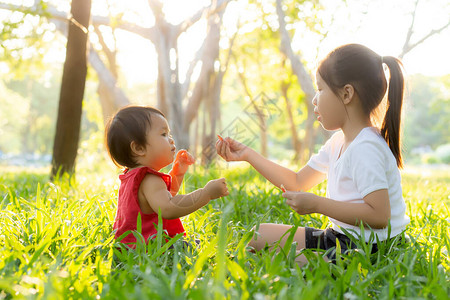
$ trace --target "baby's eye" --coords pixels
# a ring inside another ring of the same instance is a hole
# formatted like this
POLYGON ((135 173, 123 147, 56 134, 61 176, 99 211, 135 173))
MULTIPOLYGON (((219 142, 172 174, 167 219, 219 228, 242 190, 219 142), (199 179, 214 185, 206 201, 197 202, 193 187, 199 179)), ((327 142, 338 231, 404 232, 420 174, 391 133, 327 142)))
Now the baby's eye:
POLYGON ((162 136, 166 137, 167 135, 167 133, 163 133, 162 136))

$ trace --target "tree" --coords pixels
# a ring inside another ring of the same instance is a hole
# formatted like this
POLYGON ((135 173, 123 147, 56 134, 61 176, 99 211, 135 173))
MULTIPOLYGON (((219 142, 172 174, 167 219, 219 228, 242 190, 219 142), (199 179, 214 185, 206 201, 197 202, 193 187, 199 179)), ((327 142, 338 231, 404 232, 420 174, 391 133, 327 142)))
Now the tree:
POLYGON ((416 16, 418 9, 419 0, 416 0, 414 7, 414 9, 411 14, 411 23, 406 36, 404 44, 402 48, 402 50, 398 57, 401 59, 408 53, 412 50, 419 45, 423 43, 428 39, 433 36, 440 33, 444 30, 450 26, 450 18, 446 24, 444 24, 438 28, 430 31, 426 34, 424 35, 415 42, 411 41, 414 31, 416 16))
MULTIPOLYGON (((148 36, 154 44, 158 55, 158 106, 168 117, 174 137, 179 147, 188 149, 190 145, 190 126, 193 120, 197 116, 200 103, 210 95, 217 93, 216 88, 220 92, 221 82, 216 80, 218 73, 214 67, 219 57, 219 42, 223 11, 229 1, 225 0, 214 1, 209 8, 203 8, 182 23, 174 25, 166 21, 162 8, 162 3, 158 1, 149 1, 149 5, 156 19, 155 26, 148 30, 148 36), (207 35, 188 71, 185 82, 181 84, 179 80, 178 50, 177 41, 180 35, 203 16, 207 15, 208 23, 207 35), (190 98, 188 94, 193 69, 201 59, 202 65, 200 75, 193 89, 190 98), (183 109, 182 101, 188 97, 186 108, 183 109)), ((209 120, 213 122, 217 119, 215 115, 209 120)), ((209 105, 218 105, 217 102, 212 101, 209 105)), ((210 112, 218 110, 211 107, 210 112)))
MULTIPOLYGON (((307 99, 304 89, 305 84, 300 85, 291 63, 286 54, 280 51, 280 44, 283 39, 277 14, 275 2, 249 1, 248 6, 249 13, 243 12, 245 23, 241 25, 243 29, 236 43, 233 53, 235 67, 238 71, 232 76, 239 79, 238 83, 242 90, 236 98, 246 100, 241 105, 247 115, 251 109, 252 121, 245 125, 254 132, 258 132, 259 151, 265 156, 274 155, 277 151, 276 147, 270 147, 272 143, 288 145, 292 141, 295 153, 293 157, 296 162, 306 160, 311 152, 316 140, 314 135, 318 132, 313 112, 308 114, 308 106, 312 107, 311 101, 312 97, 307 99), (254 101, 262 93, 266 94, 270 101, 254 101), (275 141, 268 136, 276 136, 275 141), (305 143, 305 137, 310 143, 305 143), (309 121, 306 116, 310 116, 309 121), (253 126, 256 122, 258 126, 253 126)), ((285 26, 292 28, 293 23, 302 23, 307 29, 322 27, 319 18, 299 18, 299 11, 312 5, 310 1, 300 3, 292 1, 286 11, 292 23, 285 26)), ((304 64, 294 53, 291 47, 293 61, 304 64)), ((315 94, 311 76, 308 73, 310 90, 315 94)), ((319 5, 313 9, 315 15, 323 9, 319 5)), ((313 32, 321 37, 323 32, 313 32)), ((287 41, 290 47, 291 42, 288 35, 287 41)), ((305 72, 309 73, 304 65, 305 72)))
MULTIPOLYGON (((293 115, 293 106, 288 95, 288 91, 292 84, 292 81, 290 80, 290 76, 286 76, 287 78, 280 83, 280 89, 282 96, 285 101, 288 120, 291 133, 292 137, 292 142, 295 153, 293 161, 301 160, 302 147, 302 143, 300 140, 296 124, 293 115)), ((282 63, 282 67, 285 68, 286 59, 284 59, 282 63)))
MULTIPOLYGON (((219 47, 219 40, 224 39, 222 24, 223 14, 229 0, 212 0, 210 5, 200 9, 190 17, 178 24, 169 23, 164 13, 164 1, 147 1, 151 12, 155 17, 155 24, 149 27, 144 27, 123 20, 120 12, 115 14, 111 12, 105 16, 92 16, 92 24, 98 37, 95 47, 89 47, 89 63, 96 72, 99 82, 98 92, 105 120, 118 108, 131 102, 117 83, 120 73, 115 62, 116 46, 103 40, 114 40, 115 32, 124 31, 136 34, 152 43, 158 55, 158 76, 157 89, 158 105, 168 116, 178 147, 190 148, 190 130, 195 121, 199 132, 203 126, 202 136, 198 139, 205 149, 215 137, 215 132, 220 129, 218 123, 220 119, 220 102, 222 86, 230 55, 222 54, 231 52, 231 47, 225 51, 219 47), (195 23, 203 19, 207 22, 204 41, 190 65, 186 75, 180 74, 178 39, 184 33, 195 23), (200 68, 200 75, 194 83, 193 75, 195 68, 200 68), (181 76, 186 78, 185 82, 180 81, 181 76), (198 121, 199 111, 203 119, 198 121)), ((317 124, 311 111, 311 93, 312 79, 306 64, 301 57, 303 51, 295 48, 293 30, 298 23, 304 24, 305 32, 315 31, 317 27, 321 28, 320 34, 326 33, 321 25, 321 18, 317 12, 320 8, 320 1, 295 1, 291 0, 277 1, 258 1, 251 0, 247 2, 263 12, 254 18, 263 26, 255 27, 251 33, 239 33, 235 44, 242 44, 242 39, 248 37, 247 44, 251 44, 255 35, 259 42, 252 46, 258 52, 244 54, 250 58, 244 62, 239 47, 234 46, 233 53, 238 47, 235 63, 238 68, 243 67, 243 73, 236 73, 235 77, 240 79, 230 83, 226 91, 233 90, 243 98, 246 93, 251 100, 262 92, 272 92, 272 95, 283 99, 287 108, 290 131, 285 131, 291 133, 295 151, 303 155, 304 161, 311 152, 317 138, 317 124), (266 53, 270 46, 270 60, 266 53), (302 76, 302 65, 307 76, 302 76), (277 18, 279 14, 283 14, 285 18, 277 18), (283 27, 278 20, 285 21, 283 27), (277 11, 277 5, 283 9, 277 11)), ((51 1, 35 0, 34 5, 23 9, 14 5, 3 5, 0 0, 0 8, 6 8, 46 17, 54 24, 66 24, 67 12, 59 11, 51 6, 51 1)), ((286 125, 281 122, 270 123, 261 112, 255 119, 259 122, 259 128, 266 128, 272 134, 286 125)), ((268 149, 271 140, 263 137, 267 134, 261 129, 261 150, 268 149)), ((283 133, 281 139, 287 140, 287 133, 283 133)), ((117 2, 107 0, 112 5, 117 2)), ((228 83, 228 75, 224 84, 228 83)))
POLYGON ((88 29, 90 17, 91 0, 72 0, 71 9, 72 16, 69 25, 66 54, 66 59, 64 65, 60 95, 57 123, 53 149, 53 153, 51 177, 56 176, 58 172, 65 173, 74 173, 76 155, 77 155, 82 109, 82 104, 84 92, 87 69, 87 47, 88 29))
MULTIPOLYGON (((209 127, 215 130, 222 82, 226 69, 226 63, 220 66, 219 55, 219 44, 222 16, 229 0, 212 1, 210 6, 201 8, 198 12, 179 24, 172 24, 166 21, 161 1, 148 1, 149 6, 155 17, 156 21, 154 26, 148 28, 118 20, 115 20, 114 28, 134 33, 154 43, 158 58, 158 75, 157 90, 158 106, 168 117, 171 128, 178 147, 188 149, 190 142, 189 136, 191 123, 196 118, 200 105, 203 100, 210 98, 208 111, 212 113, 209 127), (179 79, 180 73, 178 62, 178 39, 180 35, 188 30, 192 24, 205 17, 208 21, 206 37, 195 58, 185 75, 186 79, 182 84, 179 79), (201 74, 196 83, 190 89, 193 70, 197 64, 201 64, 201 74), (188 102, 184 106, 183 102, 188 102)), ((97 30, 100 42, 107 58, 109 67, 104 63, 96 51, 90 49, 89 61, 97 73, 100 83, 99 92, 105 118, 118 107, 131 103, 117 84, 117 73, 114 69, 113 53, 102 42, 102 34, 97 30)), ((36 0, 32 7, 25 7, 0 3, 0 8, 8 8, 46 17, 58 26, 64 33, 64 29, 57 25, 67 20, 67 13, 58 10, 48 5, 43 9, 43 4, 36 0)), ((112 21, 110 17, 92 16, 92 23, 95 28, 102 25, 111 26, 112 21)), ((211 137, 216 134, 212 132, 207 135, 211 137)))

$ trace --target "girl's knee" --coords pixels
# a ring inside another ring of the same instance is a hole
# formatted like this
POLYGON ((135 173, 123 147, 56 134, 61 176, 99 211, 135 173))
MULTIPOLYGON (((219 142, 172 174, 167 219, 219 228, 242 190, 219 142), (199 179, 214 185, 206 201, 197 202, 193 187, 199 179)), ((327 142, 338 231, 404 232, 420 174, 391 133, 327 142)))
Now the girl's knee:
POLYGON ((253 226, 252 231, 256 232, 254 233, 266 232, 268 228, 272 225, 274 224, 266 223, 260 223, 260 224, 256 226, 257 225, 253 226))
POLYGON ((261 236, 264 236, 268 230, 268 227, 270 227, 270 224, 266 223, 262 223, 256 226, 253 226, 252 230, 254 234, 253 235, 252 241, 259 239, 261 239, 261 236))
MULTIPOLYGON (((286 232, 291 229, 293 229, 291 225, 276 224, 268 223, 263 223, 258 226, 253 227, 252 229, 254 233, 252 239, 248 245, 256 250, 260 250, 266 247, 266 246, 270 246, 280 241, 280 246, 283 247, 286 240, 289 235, 293 233, 286 232)), ((305 246, 305 236, 303 227, 298 227, 294 237, 294 241, 297 242, 297 248, 302 250, 305 246)))
POLYGON ((266 246, 267 242, 265 238, 264 237, 268 230, 268 226, 269 228, 271 224, 263 223, 257 226, 253 226, 252 230, 253 234, 253 236, 250 242, 249 241, 249 246, 253 248, 258 251, 262 249, 266 246))

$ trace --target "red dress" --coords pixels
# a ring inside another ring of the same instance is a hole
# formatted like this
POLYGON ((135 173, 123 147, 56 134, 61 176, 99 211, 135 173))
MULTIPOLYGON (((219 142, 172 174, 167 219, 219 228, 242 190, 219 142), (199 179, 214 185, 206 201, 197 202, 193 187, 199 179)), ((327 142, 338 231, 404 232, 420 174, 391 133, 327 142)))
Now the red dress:
MULTIPOLYGON (((158 213, 146 214, 142 212, 139 205, 138 194, 139 188, 142 181, 147 174, 154 174, 163 179, 166 184, 168 192, 170 191, 171 183, 171 176, 167 174, 161 173, 147 167, 141 167, 130 171, 126 170, 123 174, 119 176, 121 183, 119 190, 117 213, 113 227, 116 231, 115 236, 116 240, 124 233, 129 230, 133 231, 137 229, 137 220, 139 213, 141 216, 142 234, 147 243, 149 237, 156 238, 158 221, 158 213)), ((163 228, 170 237, 174 236, 185 231, 179 218, 170 220, 162 218, 163 228)), ((128 244, 137 242, 135 236, 130 233, 119 242, 128 244)))

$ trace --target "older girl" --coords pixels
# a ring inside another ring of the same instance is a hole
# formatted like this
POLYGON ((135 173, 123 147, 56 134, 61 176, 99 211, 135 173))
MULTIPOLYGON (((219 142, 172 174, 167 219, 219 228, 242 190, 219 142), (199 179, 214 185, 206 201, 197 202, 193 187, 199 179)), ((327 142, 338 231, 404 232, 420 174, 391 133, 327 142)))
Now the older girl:
MULTIPOLYGON (((228 137, 224 141, 218 140, 216 146, 218 154, 227 161, 247 161, 268 180, 278 187, 285 186, 287 191, 282 194, 289 206, 299 214, 320 213, 330 218, 333 227, 323 230, 308 227, 297 229, 294 239, 297 243, 297 249, 312 248, 330 249, 336 247, 336 238, 340 241, 342 250, 355 247, 347 235, 347 233, 359 238, 361 222, 366 228, 364 238, 367 243, 375 243, 377 239, 370 239, 371 232, 381 241, 391 238, 401 233, 409 222, 409 218, 405 214, 406 206, 402 196, 401 179, 399 170, 402 166, 400 135, 401 110, 403 101, 404 83, 400 61, 392 56, 381 56, 364 46, 356 44, 349 44, 337 48, 327 55, 320 64, 316 73, 317 91, 313 101, 317 118, 325 130, 338 130, 299 172, 294 172, 263 157, 248 147, 228 137), (306 191, 328 178, 326 197, 321 197, 306 191), (376 119, 377 113, 383 108, 381 123, 376 119), (389 68, 389 85, 386 79, 384 66, 389 68), (386 106, 381 104, 388 89, 386 106), (388 236, 388 224, 391 228, 388 236)), ((250 243, 256 250, 277 242, 293 226, 278 224, 261 224, 258 233, 250 243)), ((329 258, 334 258, 334 251, 330 250, 328 254, 329 258)), ((286 235, 279 244, 283 247, 286 235)), ((306 261, 301 256, 299 261, 306 261)))

